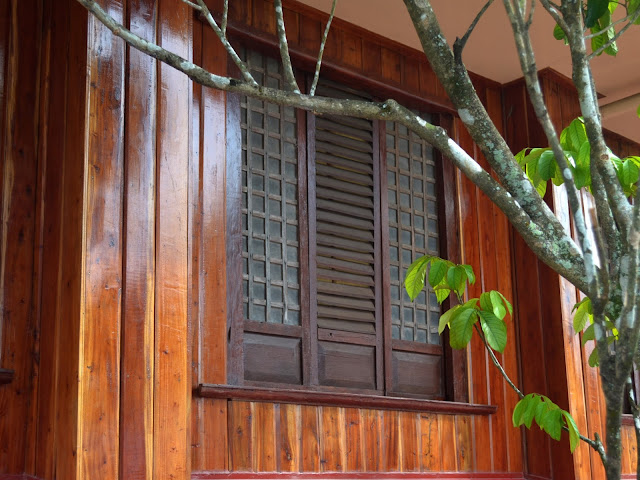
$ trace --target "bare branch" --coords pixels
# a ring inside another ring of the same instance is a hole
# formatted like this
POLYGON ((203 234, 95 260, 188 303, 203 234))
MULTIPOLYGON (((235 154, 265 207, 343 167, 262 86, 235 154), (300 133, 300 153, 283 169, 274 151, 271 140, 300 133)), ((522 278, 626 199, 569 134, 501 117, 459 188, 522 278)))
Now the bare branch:
POLYGON ((183 2, 192 8, 197 11, 201 11, 201 7, 198 5, 188 0, 182 0, 183 2))
POLYGON ((221 23, 221 30, 224 37, 226 38, 226 32, 228 20, 228 0, 224 0, 223 11, 223 15, 221 23))
MULTIPOLYGON (((504 186, 516 200, 532 221, 529 230, 539 230, 543 237, 560 239, 555 251, 541 254, 541 260, 580 288, 586 288, 584 267, 580 250, 550 209, 535 191, 529 179, 517 163, 509 147, 495 126, 477 95, 466 69, 457 63, 428 0, 404 0, 425 54, 471 136, 504 186)), ((541 251, 536 247, 526 241, 534 251, 541 251)))
POLYGON ((546 106, 539 80, 535 57, 527 24, 523 20, 520 10, 512 4, 510 0, 504 0, 504 5, 511 23, 522 69, 528 94, 539 122, 552 149, 557 163, 561 171, 565 184, 578 238, 583 254, 586 276, 586 280, 589 285, 588 296, 592 297, 598 295, 600 280, 597 274, 593 258, 593 252, 581 203, 578 190, 575 185, 572 173, 546 106))
MULTIPOLYGON (((480 327, 479 327, 477 323, 473 325, 482 341, 494 365, 499 371, 508 385, 514 390, 520 399, 524 398, 525 394, 514 384, 500 363, 492 349, 489 345, 480 327)), ((579 438, 590 446, 602 456, 604 453, 604 448, 596 433, 595 441, 579 433, 579 438)), ((567 427, 563 426, 563 430, 568 432, 569 431, 567 427)))
MULTIPOLYGON (((201 12, 222 43, 225 49, 239 69, 245 81, 257 87, 257 83, 251 74, 245 62, 242 61, 234 49, 228 41, 225 35, 216 22, 205 3, 204 0, 196 0, 200 8, 201 12)), ((81 3, 95 3, 95 0, 87 0, 86 2, 82 1, 81 3)))
POLYGON ((453 47, 455 56, 457 61, 461 63, 462 61, 462 52, 471 34, 475 28, 477 24, 488 8, 490 7, 494 0, 488 0, 476 16, 471 24, 462 38, 457 38, 454 43, 453 47))
POLYGON ((282 0, 274 0, 274 6, 276 17, 276 21, 279 47, 283 66, 285 83, 290 91, 297 93, 300 93, 294 74, 288 47, 283 14, 282 0))
POLYGON ((590 39, 598 36, 604 33, 610 29, 611 28, 630 19, 632 19, 632 15, 628 15, 624 17, 617 20, 613 22, 608 26, 594 33, 589 34, 584 36, 585 39, 590 39))
POLYGON ((314 97, 317 86, 319 79, 320 70, 322 62, 322 58, 328 35, 332 21, 333 20, 337 3, 337 0, 333 0, 332 7, 329 18, 322 37, 317 60, 316 65, 314 76, 311 87, 310 91, 310 95, 314 97))

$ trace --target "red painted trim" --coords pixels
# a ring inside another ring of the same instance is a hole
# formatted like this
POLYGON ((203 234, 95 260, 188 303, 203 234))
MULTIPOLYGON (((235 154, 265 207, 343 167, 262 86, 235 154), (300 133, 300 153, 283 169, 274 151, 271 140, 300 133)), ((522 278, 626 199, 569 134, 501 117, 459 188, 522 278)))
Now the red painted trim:
POLYGON ((191 480, 217 480, 221 479, 246 480, 271 480, 276 479, 283 480, 287 479, 298 480, 373 480, 377 479, 390 480, 421 479, 472 480, 524 480, 522 473, 463 472, 353 472, 301 473, 278 472, 196 472, 191 475, 191 480))
POLYGON ((288 403, 310 405, 326 405, 359 408, 372 408, 405 411, 415 411, 448 414, 489 415, 496 412, 497 407, 492 405, 482 405, 444 401, 361 394, 297 389, 272 389, 256 387, 248 387, 206 384, 200 384, 196 393, 201 397, 209 398, 245 400, 263 402, 288 403))

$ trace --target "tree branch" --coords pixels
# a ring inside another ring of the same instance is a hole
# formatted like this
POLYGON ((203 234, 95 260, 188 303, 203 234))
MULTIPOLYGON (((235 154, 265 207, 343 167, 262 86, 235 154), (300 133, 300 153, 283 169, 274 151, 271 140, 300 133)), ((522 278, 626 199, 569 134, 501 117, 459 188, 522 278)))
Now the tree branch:
POLYGON ((462 38, 456 38, 453 48, 455 57, 458 63, 462 63, 462 52, 471 34, 475 28, 480 19, 491 5, 494 0, 488 0, 478 13, 465 33, 462 38))
MULTIPOLYGON (((477 95, 464 65, 458 65, 441 30, 429 0, 404 0, 422 45, 423 50, 440 81, 475 143, 480 149, 501 182, 531 219, 530 229, 540 230, 541 237, 558 239, 552 251, 540 254, 539 258, 548 265, 580 288, 587 288, 584 267, 580 250, 550 209, 535 191, 530 181, 515 160, 508 146, 494 125, 477 95)), ((537 253, 541 250, 532 244, 525 238, 529 246, 537 253)))
POLYGON ((568 163, 546 106, 539 80, 535 57, 528 28, 519 9, 512 4, 510 0, 504 0, 505 8, 511 23, 528 94, 539 122, 551 147, 558 165, 562 173, 575 226, 583 255, 586 277, 586 281, 590 288, 586 293, 591 297, 599 294, 599 285, 601 281, 594 265, 593 252, 581 203, 571 170, 568 163))
POLYGON ((228 0, 224 0, 223 9, 223 14, 221 24, 221 30, 224 37, 226 38, 226 32, 228 20, 228 0))
MULTIPOLYGON (((499 371, 507 383, 516 393, 521 400, 526 395, 515 385, 506 372, 495 355, 492 348, 488 344, 484 335, 477 323, 475 323, 474 326, 486 349, 494 365, 499 371)), ((601 455, 606 455, 602 443, 596 433, 595 441, 581 434, 579 434, 579 438, 590 446, 601 455)), ((567 432, 569 431, 567 427, 563 425, 563 430, 567 432)))
MULTIPOLYGON (((196 0, 200 8, 200 11, 203 15, 220 40, 229 55, 239 69, 245 81, 252 85, 257 86, 257 83, 251 74, 246 64, 240 59, 235 50, 231 45, 211 14, 208 8, 203 0, 196 0)), ((95 5, 95 0, 77 0, 88 8, 86 4, 91 4, 95 5)))
POLYGON ((333 0, 332 7, 329 18, 322 37, 317 59, 315 71, 310 91, 310 95, 314 97, 319 78, 322 61, 323 54, 331 24, 334 17, 336 7, 337 3, 337 0, 333 0))
POLYGON ((290 91, 297 93, 300 93, 294 74, 288 47, 283 14, 282 0, 274 0, 274 7, 276 15, 276 21, 279 47, 283 66, 285 83, 290 91))

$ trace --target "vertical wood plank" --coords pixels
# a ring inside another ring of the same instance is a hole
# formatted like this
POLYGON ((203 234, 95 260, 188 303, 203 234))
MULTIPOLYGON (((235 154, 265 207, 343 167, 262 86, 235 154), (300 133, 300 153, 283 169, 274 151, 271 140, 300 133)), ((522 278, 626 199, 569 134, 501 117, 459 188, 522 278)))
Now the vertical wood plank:
POLYGON ((359 70, 361 69, 363 64, 362 51, 362 37, 359 36, 352 32, 344 32, 342 39, 342 61, 347 65, 359 70))
POLYGON ((301 470, 307 472, 320 471, 320 449, 318 412, 319 407, 303 405, 301 408, 301 427, 302 431, 301 448, 301 470))
POLYGON ((301 463, 301 446, 302 436, 301 413, 301 406, 288 404, 280 404, 279 433, 279 438, 277 443, 280 454, 278 469, 280 471, 296 472, 300 471, 301 463))
POLYGON ((61 245, 58 258, 59 272, 59 311, 56 343, 58 347, 57 365, 56 406, 55 473, 57 477, 72 480, 78 478, 77 450, 78 446, 78 394, 81 284, 80 280, 83 260, 82 239, 82 219, 85 163, 84 159, 85 119, 87 51, 87 11, 80 5, 72 0, 68 0, 65 8, 68 13, 68 44, 66 126, 64 142, 63 191, 61 245))
MULTIPOLYGON (((122 331, 122 364, 120 438, 120 477, 151 480, 153 475, 153 407, 155 240, 156 115, 156 61, 148 56, 127 46, 128 72, 126 83, 125 140, 125 168, 124 261, 124 285, 122 331)), ((128 23, 132 32, 150 41, 155 41, 156 2, 152 0, 134 0, 129 3, 128 23)))
POLYGON ((365 454, 364 461, 365 471, 375 472, 382 470, 381 454, 372 454, 372 452, 380 452, 382 441, 382 433, 381 412, 376 410, 367 409, 362 411, 363 437, 363 446, 365 454))
POLYGON ((442 470, 442 461, 440 436, 440 432, 438 428, 438 417, 433 414, 420 414, 420 427, 421 443, 420 458, 421 456, 420 467, 421 471, 438 471, 442 470))
MULTIPOLYGON (((441 441, 442 471, 458 471, 457 456, 457 442, 455 426, 455 417, 451 415, 440 415, 438 418, 438 428, 440 432, 441 441)), ((487 450, 484 447, 483 451, 485 455, 487 450)))
POLYGON ((401 58, 398 53, 387 48, 383 47, 381 51, 382 69, 382 77, 386 80, 396 83, 400 83, 402 78, 401 62, 401 58))
POLYGON ((250 471, 252 467, 252 404, 248 402, 233 401, 229 403, 228 412, 229 417, 228 421, 229 431, 229 471, 250 471))
POLYGON ((354 408, 345 408, 346 449, 346 471, 362 471, 364 468, 364 459, 365 455, 363 433, 362 411, 354 408))
MULTIPOLYGON (((226 237, 226 138, 226 93, 204 87, 202 91, 200 137, 201 145, 200 188, 201 206, 197 213, 201 226, 198 254, 198 316, 197 320, 199 334, 197 354, 199 369, 199 383, 212 383, 225 384, 227 380, 226 370, 227 362, 227 338, 226 237)), ((203 430, 198 442, 202 464, 198 467, 205 470, 223 470, 227 468, 226 401, 217 400, 213 402, 202 402, 198 425, 203 430)), ((211 28, 204 28, 202 38, 202 66, 212 72, 221 75, 226 75, 226 53, 211 28)))
POLYGON ((36 344, 36 320, 31 313, 33 298, 34 243, 36 239, 36 204, 38 157, 36 136, 38 131, 39 69, 42 5, 36 0, 24 2, 11 2, 4 13, 10 15, 10 27, 0 34, 8 39, 7 74, 4 95, 3 126, 4 150, 0 152, 2 185, 0 237, 0 366, 14 371, 14 381, 0 389, 0 404, 3 412, 0 416, 0 438, 7 439, 6 445, 0 449, 0 472, 21 473, 25 471, 25 451, 29 444, 26 426, 29 416, 29 399, 34 392, 36 344))
MULTIPOLYGON (((87 154, 85 161, 85 180, 86 204, 83 221, 84 238, 83 247, 86 257, 83 264, 81 319, 80 331, 79 422, 80 439, 79 474, 80 478, 118 479, 119 465, 120 336, 122 273, 122 197, 124 129, 124 44, 119 40, 93 16, 89 16, 88 39, 88 64, 90 83, 88 99, 87 154), (102 51, 110 52, 108 56, 102 56, 102 51)), ((117 21, 123 21, 123 5, 117 1, 107 1, 105 6, 117 21)))
MULTIPOLYGON (((189 111, 191 96, 190 82, 186 76, 165 65, 160 65, 158 73, 158 108, 156 234, 155 358, 154 377, 154 477, 184 480, 189 477, 188 458, 189 438, 190 383, 187 352, 188 335, 187 320, 188 223, 189 111)), ((158 0, 157 39, 161 46, 185 58, 191 58, 191 9, 186 4, 165 0, 158 0)))
MULTIPOLYGON (((49 96, 46 113, 41 117, 46 129, 46 165, 43 172, 44 202, 42 250, 48 254, 43 255, 40 281, 43 286, 40 299, 40 338, 48 339, 40 342, 40 368, 38 392, 37 437, 34 447, 37 453, 34 475, 41 478, 52 478, 54 474, 54 460, 56 425, 56 360, 58 355, 59 301, 59 292, 61 287, 58 281, 59 269, 58 259, 60 250, 62 225, 62 194, 65 120, 66 89, 66 72, 64 68, 50 69, 48 89, 55 94, 49 96)), ((66 61, 66 37, 68 29, 68 13, 62 8, 51 8, 48 13, 50 33, 50 64, 61 65, 66 61)))
POLYGON ((398 471, 400 468, 400 460, 399 417, 399 412, 386 410, 382 412, 382 437, 380 450, 380 454, 382 458, 381 468, 385 471, 398 471))
POLYGON ((380 77, 382 73, 382 69, 381 46, 370 41, 365 41, 363 45, 363 69, 365 74, 376 77, 380 77))
POLYGON ((321 413, 320 417, 322 426, 321 433, 321 471, 326 472, 336 471, 339 472, 345 470, 346 462, 345 435, 344 409, 339 407, 319 407, 321 413))
MULTIPOLYGON (((473 470, 473 447, 471 433, 471 418, 463 415, 455 415, 456 440, 457 466, 458 471, 469 472, 473 470)), ((504 449, 507 445, 502 445, 500 448, 504 449)))
POLYGON ((419 459, 420 453, 417 423, 419 422, 419 414, 412 412, 401 412, 399 420, 400 434, 401 465, 400 470, 404 472, 411 472, 419 470, 419 459))
POLYGON ((630 466, 629 473, 635 473, 637 470, 637 445, 635 433, 634 428, 630 427, 624 428, 626 434, 630 466))
POLYGON ((276 443, 275 420, 275 411, 274 404, 270 403, 254 403, 253 408, 252 427, 251 431, 253 452, 252 453, 252 470, 258 472, 267 472, 276 470, 276 454, 275 447, 276 443))

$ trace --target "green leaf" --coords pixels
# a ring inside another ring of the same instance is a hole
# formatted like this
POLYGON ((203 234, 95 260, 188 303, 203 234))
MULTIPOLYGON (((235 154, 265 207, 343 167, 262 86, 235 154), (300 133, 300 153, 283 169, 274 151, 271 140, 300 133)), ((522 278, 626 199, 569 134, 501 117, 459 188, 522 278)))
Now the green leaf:
POLYGON ((599 358, 598 349, 594 348, 590 355, 588 359, 588 365, 594 368, 598 366, 599 364, 599 358))
POLYGON ((428 280, 430 285, 434 287, 441 283, 446 273, 448 267, 447 262, 442 259, 436 257, 432 260, 429 272, 428 280))
POLYGON ((499 318, 492 313, 480 309, 479 313, 481 326, 487 342, 491 348, 501 353, 504 351, 507 341, 507 329, 504 321, 499 318))
POLYGON ((558 441, 561 439, 562 427, 564 424, 562 410, 558 408, 554 403, 553 407, 549 408, 543 417, 543 421, 541 427, 554 439, 558 441))
POLYGON ((554 155, 552 151, 548 150, 541 155, 538 163, 538 167, 537 172, 541 179, 546 181, 550 179, 554 176, 556 168, 556 163, 554 155))
POLYGON ((637 182, 640 175, 640 170, 637 164, 631 159, 629 158, 624 160, 620 172, 621 182, 623 186, 634 184, 637 182))
POLYGON ((433 257, 427 255, 419 258, 411 264, 407 271, 404 284, 408 295, 412 301, 417 297, 424 287, 424 284, 427 267, 433 257))
POLYGON ((556 24, 553 31, 553 36, 558 40, 564 40, 566 45, 567 43, 566 36, 564 32, 561 27, 557 24, 556 24))
MULTIPOLYGON (((628 11, 629 15, 633 15, 637 11, 640 6, 640 0, 630 0, 628 4, 628 11)), ((633 23, 636 25, 640 25, 640 17, 633 23)), ((640 116, 640 108, 639 106, 638 113, 639 118, 640 116)))
POLYGON ((518 401, 513 411, 512 416, 512 422, 514 427, 518 427, 523 424, 522 418, 525 410, 528 405, 531 394, 529 394, 518 401))
POLYGON ((531 424, 536 416, 538 410, 542 405, 540 396, 533 394, 525 412, 523 418, 524 424, 527 428, 531 428, 531 424))
POLYGON ((492 311, 493 307, 490 295, 487 292, 483 292, 480 297, 480 305, 482 310, 488 311, 492 311))
POLYGON ((477 310, 473 308, 460 308, 456 313, 449 323, 450 333, 450 344, 453 349, 462 349, 467 346, 472 337, 473 327, 477 320, 477 310))
POLYGON ((569 432, 570 442, 570 448, 572 454, 577 447, 579 443, 580 439, 580 435, 575 421, 570 414, 566 411, 562 410, 562 415, 563 415, 569 432))
MULTIPOLYGON (((640 119, 640 106, 639 104, 636 114, 637 112, 637 115, 640 119)), ((640 22, 640 17, 639 20, 640 22)))
POLYGON ((466 273, 468 280, 471 285, 475 284, 476 278, 474 271, 471 265, 464 264, 462 266, 464 269, 466 273))
POLYGON ((502 293, 498 292, 497 292, 500 296, 502 299, 502 300, 510 315, 512 315, 513 312, 513 308, 511 304, 502 293))
POLYGON ((501 295, 498 291, 492 290, 490 293, 491 302, 493 306, 493 312, 495 316, 501 320, 505 318, 506 312, 505 306, 503 305, 501 295))
POLYGON ((593 324, 592 323, 583 333, 581 342, 583 346, 589 341, 591 340, 595 340, 595 328, 593 324))
POLYGON ((581 118, 575 118, 571 123, 565 130, 567 131, 567 144, 563 145, 563 149, 578 152, 582 146, 587 140, 586 130, 583 122, 581 118))
POLYGON ((585 327, 588 321, 589 314, 585 304, 582 304, 578 309, 575 315, 574 314, 573 325, 574 331, 577 333, 581 332, 585 327))
POLYGON ((437 288, 434 287, 434 292, 436 295, 436 299, 437 297, 438 304, 442 304, 448 297, 451 291, 451 290, 443 286, 437 288))
POLYGON ((441 316, 439 320, 438 333, 442 334, 444 330, 449 323, 451 319, 455 314, 456 310, 457 310, 462 307, 460 306, 462 305, 457 305, 450 309, 441 316))
POLYGON ((452 290, 460 297, 464 294, 465 283, 467 278, 465 270, 462 266, 458 266, 450 267, 448 271, 446 276, 447 286, 452 290))
POLYGON ((587 5, 587 11, 585 22, 586 28, 591 28, 595 26, 597 22, 605 13, 609 13, 608 7, 609 5, 609 0, 588 0, 587 5))

